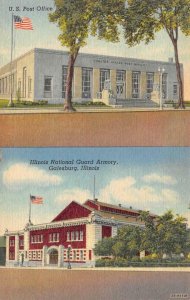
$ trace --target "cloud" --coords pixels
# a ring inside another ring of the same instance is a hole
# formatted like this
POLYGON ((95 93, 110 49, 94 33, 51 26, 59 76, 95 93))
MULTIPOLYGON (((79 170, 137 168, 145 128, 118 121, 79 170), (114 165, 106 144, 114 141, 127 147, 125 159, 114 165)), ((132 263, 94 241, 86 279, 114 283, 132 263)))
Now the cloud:
POLYGON ((68 189, 64 190, 64 192, 58 196, 57 197, 55 200, 56 203, 58 203, 62 204, 67 205, 72 201, 76 201, 80 203, 84 203, 87 199, 91 199, 92 198, 92 194, 88 190, 84 190, 77 188, 79 189, 68 189))
POLYGON ((136 186, 136 180, 132 177, 127 177, 121 178, 111 181, 104 189, 100 190, 99 196, 99 200, 105 202, 109 203, 122 204, 127 207, 131 206, 137 209, 142 209, 151 210, 155 212, 162 206, 166 206, 167 205, 171 206, 176 204, 179 200, 179 195, 174 190, 168 189, 157 190, 150 186, 146 185, 139 187, 136 186))
POLYGON ((18 163, 9 167, 3 174, 3 181, 4 185, 8 188, 15 189, 22 189, 24 185, 25 186, 31 185, 40 186, 47 187, 45 186, 55 185, 59 185, 62 181, 61 177, 60 177, 56 175, 51 175, 46 171, 37 167, 27 165, 27 164, 22 163, 18 163))
POLYGON ((173 185, 177 183, 177 182, 173 177, 164 175, 160 175, 155 173, 150 173, 152 174, 145 175, 143 178, 144 181, 148 183, 162 183, 168 185, 173 185))

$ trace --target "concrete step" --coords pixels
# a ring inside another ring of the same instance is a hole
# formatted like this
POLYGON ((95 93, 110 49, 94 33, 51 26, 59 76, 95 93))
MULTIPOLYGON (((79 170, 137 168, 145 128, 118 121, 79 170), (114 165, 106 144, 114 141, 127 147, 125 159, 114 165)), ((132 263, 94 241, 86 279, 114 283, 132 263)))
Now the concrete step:
POLYGON ((118 105, 124 107, 156 107, 160 106, 156 103, 150 100, 140 99, 128 99, 130 100, 123 99, 117 99, 116 105, 118 105))

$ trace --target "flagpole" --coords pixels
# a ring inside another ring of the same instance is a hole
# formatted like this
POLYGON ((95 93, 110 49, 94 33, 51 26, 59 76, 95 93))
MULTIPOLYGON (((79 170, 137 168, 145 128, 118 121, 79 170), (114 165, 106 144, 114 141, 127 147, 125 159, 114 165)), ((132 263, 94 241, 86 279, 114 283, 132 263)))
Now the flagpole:
POLYGON ((31 196, 30 194, 29 201, 29 224, 31 224, 31 196))
POLYGON ((10 99, 8 105, 9 107, 13 107, 14 105, 13 101, 13 97, 12 84, 13 84, 12 77, 12 69, 13 53, 13 28, 14 24, 13 19, 14 17, 12 12, 12 17, 11 32, 11 55, 10 70, 10 99))

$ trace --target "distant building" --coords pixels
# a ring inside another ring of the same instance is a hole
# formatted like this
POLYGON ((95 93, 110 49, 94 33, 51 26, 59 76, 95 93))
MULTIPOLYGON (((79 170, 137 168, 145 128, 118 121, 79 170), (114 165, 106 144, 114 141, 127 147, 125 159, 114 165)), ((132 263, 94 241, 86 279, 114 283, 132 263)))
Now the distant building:
POLYGON ((6 259, 6 240, 5 236, 0 236, 0 266, 1 266, 5 265, 6 259))
MULTIPOLYGON (((170 100, 176 102, 178 98, 178 87, 175 63, 170 58, 168 62, 136 59, 121 57, 80 53, 77 58, 74 69, 73 94, 73 102, 101 101, 109 105, 118 105, 129 106, 159 105, 160 97, 160 82, 162 86, 162 104, 170 100), (157 70, 162 70, 162 73, 157 70)), ((13 97, 17 98, 19 93, 23 101, 33 101, 46 100, 50 103, 63 103, 65 98, 68 56, 68 52, 36 48, 16 59, 12 63, 12 85, 13 97)), ((11 66, 10 63, 0 68, 0 99, 7 99, 10 97, 11 83, 11 66)), ((181 65, 181 71, 183 77, 183 65, 181 65)))
MULTIPOLYGON (((74 265, 87 267, 95 265, 95 256, 93 250, 96 243, 106 237, 113 237, 117 234, 118 228, 125 225, 144 226, 144 224, 140 218, 140 211, 129 208, 125 208, 120 205, 119 206, 107 204, 96 200, 87 200, 83 205, 73 201, 59 214, 49 223, 36 225, 29 224, 22 230, 16 232, 6 231, 6 266, 13 266, 23 265, 28 266, 51 266, 66 267, 69 261, 74 265), (68 250, 71 254, 68 260, 68 250)), ((153 219, 156 216, 152 215, 153 219)))

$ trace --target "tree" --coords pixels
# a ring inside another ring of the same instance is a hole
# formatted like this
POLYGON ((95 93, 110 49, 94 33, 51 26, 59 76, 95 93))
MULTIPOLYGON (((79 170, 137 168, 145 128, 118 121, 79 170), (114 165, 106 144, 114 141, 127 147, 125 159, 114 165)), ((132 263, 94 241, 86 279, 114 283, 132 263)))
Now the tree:
POLYGON ((69 56, 67 77, 65 102, 64 109, 68 111, 73 110, 72 103, 72 85, 74 69, 74 65, 79 52, 80 48, 86 45, 87 41, 89 35, 98 36, 98 38, 113 42, 118 42, 119 38, 119 32, 118 25, 121 19, 121 13, 124 9, 125 4, 125 0, 98 0, 94 1, 90 0, 54 0, 55 4, 55 11, 49 14, 49 20, 57 24, 61 31, 59 38, 62 45, 68 47, 69 51, 69 56))
POLYGON ((111 256, 113 253, 112 248, 114 244, 114 242, 115 242, 113 238, 105 238, 103 239, 96 244, 94 250, 95 255, 106 256, 111 256))
POLYGON ((162 257, 164 253, 165 254, 172 256, 172 254, 178 254, 182 253, 186 254, 188 246, 188 232, 186 226, 186 220, 184 217, 177 215, 176 218, 170 210, 163 215, 157 218, 156 231, 156 242, 157 252, 161 258, 162 257))
POLYGON ((178 50, 179 30, 186 36, 190 35, 190 0, 128 0, 128 6, 126 10, 124 25, 125 33, 125 38, 128 45, 133 46, 138 44, 143 40, 146 44, 155 39, 155 35, 159 30, 165 29, 172 43, 174 50, 177 77, 179 89, 179 100, 177 108, 185 108, 184 101, 183 81, 182 74, 180 66, 178 50))
POLYGON ((144 222, 145 226, 142 231, 141 237, 141 241, 140 250, 143 251, 150 253, 154 253, 156 248, 156 237, 155 220, 150 215, 148 211, 142 211, 139 218, 144 222))

